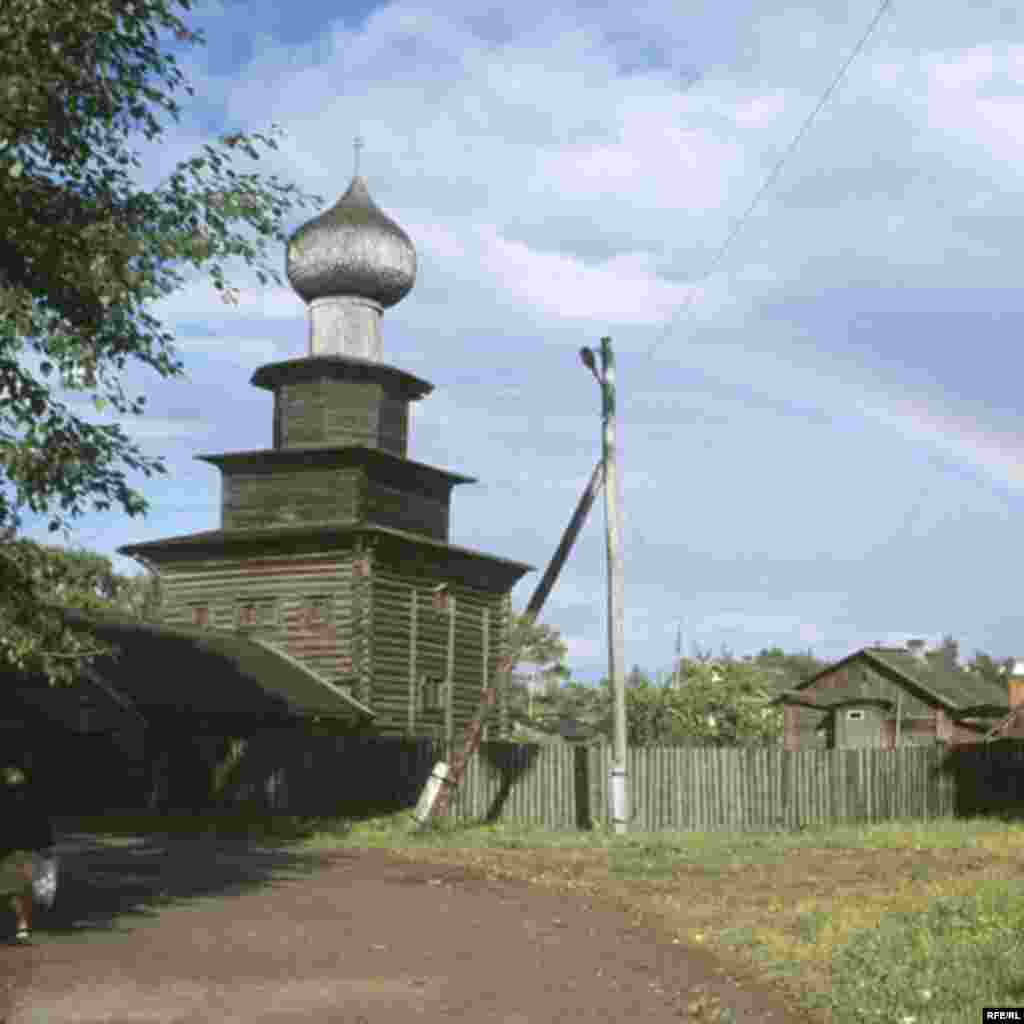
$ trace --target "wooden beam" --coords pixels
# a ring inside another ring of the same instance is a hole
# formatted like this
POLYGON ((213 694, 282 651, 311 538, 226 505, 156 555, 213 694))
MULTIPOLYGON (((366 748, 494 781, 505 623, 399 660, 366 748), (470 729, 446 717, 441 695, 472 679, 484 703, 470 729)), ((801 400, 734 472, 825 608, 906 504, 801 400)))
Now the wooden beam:
POLYGON ((418 625, 418 594, 417 589, 414 584, 410 589, 410 638, 408 692, 408 731, 410 736, 415 735, 417 706, 419 699, 419 691, 417 683, 417 647, 418 625))
POLYGON ((453 714, 454 668, 455 640, 456 598, 451 593, 447 600, 449 617, 446 672, 445 683, 445 744, 450 747, 454 739, 453 714))
MULTIPOLYGON (((489 667, 489 627, 490 623, 489 608, 483 607, 481 614, 482 642, 482 668, 481 677, 482 687, 486 687, 488 681, 489 667)), ((485 742, 489 735, 488 725, 485 723, 483 729, 482 738, 485 742)))

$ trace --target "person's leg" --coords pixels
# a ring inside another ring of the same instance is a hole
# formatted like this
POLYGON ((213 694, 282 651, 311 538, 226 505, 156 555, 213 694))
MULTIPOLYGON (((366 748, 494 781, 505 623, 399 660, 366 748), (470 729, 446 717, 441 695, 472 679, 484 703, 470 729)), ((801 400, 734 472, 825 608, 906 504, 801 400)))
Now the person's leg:
POLYGON ((33 879, 33 863, 30 855, 25 855, 18 866, 17 870, 23 882, 23 888, 11 895, 11 904, 14 910, 16 920, 17 938, 22 939, 27 939, 32 923, 33 895, 32 883, 33 879))
POLYGON ((18 937, 26 936, 30 933, 33 902, 31 890, 12 896, 12 902, 16 918, 16 925, 18 937))

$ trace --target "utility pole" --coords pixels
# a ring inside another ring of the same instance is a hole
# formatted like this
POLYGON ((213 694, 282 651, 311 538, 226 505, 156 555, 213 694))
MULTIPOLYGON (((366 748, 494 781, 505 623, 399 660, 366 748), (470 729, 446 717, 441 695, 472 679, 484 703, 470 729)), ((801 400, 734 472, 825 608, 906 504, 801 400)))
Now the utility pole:
POLYGON ((615 833, 626 833, 630 816, 629 812, 624 673, 624 588, 620 522, 621 504, 617 473, 615 364, 610 338, 603 337, 600 346, 601 368, 598 372, 594 352, 586 347, 580 350, 581 360, 598 381, 602 396, 602 460, 604 465, 606 526, 609 677, 613 703, 613 746, 609 780, 609 818, 615 833))
POLYGON ((676 651, 676 657, 673 675, 673 689, 679 690, 681 683, 681 662, 682 640, 682 624, 680 620, 677 626, 676 651))

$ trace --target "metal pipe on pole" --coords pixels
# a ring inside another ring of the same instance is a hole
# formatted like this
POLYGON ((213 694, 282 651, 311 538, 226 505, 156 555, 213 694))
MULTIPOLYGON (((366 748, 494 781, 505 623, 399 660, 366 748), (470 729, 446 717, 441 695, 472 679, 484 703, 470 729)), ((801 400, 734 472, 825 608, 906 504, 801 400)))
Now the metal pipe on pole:
POLYGON ((608 814, 614 833, 626 833, 630 817, 628 784, 624 654, 624 576, 621 549, 621 497, 618 483, 616 437, 616 385, 614 355, 609 337, 603 337, 600 348, 601 368, 598 372, 593 351, 588 348, 580 349, 581 360, 599 382, 602 396, 602 459, 605 471, 605 502, 606 520, 609 680, 613 705, 612 759, 609 771, 608 814))

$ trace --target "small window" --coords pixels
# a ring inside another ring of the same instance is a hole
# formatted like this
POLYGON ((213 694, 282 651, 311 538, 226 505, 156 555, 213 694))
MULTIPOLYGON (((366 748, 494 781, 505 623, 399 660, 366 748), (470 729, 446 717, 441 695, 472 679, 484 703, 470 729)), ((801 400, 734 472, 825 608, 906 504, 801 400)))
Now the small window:
POLYGON ((439 677, 429 676, 423 676, 421 683, 421 706, 423 711, 430 711, 443 710, 445 705, 446 687, 444 680, 439 677))
POLYGON ((864 710, 849 710, 847 713, 847 720, 852 721, 860 721, 864 719, 865 715, 864 710))
POLYGON ((235 605, 235 623, 237 629, 251 629, 271 626, 275 624, 276 606, 273 598, 242 598, 235 605))
POLYGON ((301 612, 301 621, 304 628, 309 629, 318 629, 331 624, 331 603, 330 598, 323 596, 316 596, 305 599, 301 612))
POLYGON ((210 626, 210 612, 208 604, 194 604, 190 606, 191 618, 191 624, 195 627, 204 628, 210 626))

